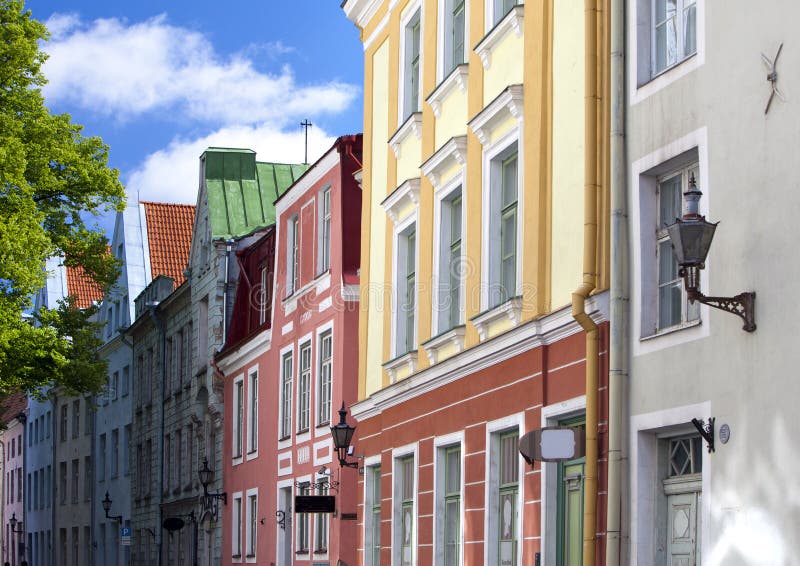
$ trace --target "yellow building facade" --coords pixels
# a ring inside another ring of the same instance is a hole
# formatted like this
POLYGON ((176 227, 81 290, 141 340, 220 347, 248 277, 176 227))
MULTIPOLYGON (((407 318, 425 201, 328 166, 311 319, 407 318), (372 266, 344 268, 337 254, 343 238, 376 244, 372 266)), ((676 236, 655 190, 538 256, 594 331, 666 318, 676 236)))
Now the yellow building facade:
POLYGON ((555 493, 546 502, 544 469, 504 460, 504 440, 551 423, 573 418, 596 430, 597 407, 587 407, 586 374, 603 375, 602 346, 608 319, 608 246, 606 56, 607 17, 600 4, 552 0, 521 3, 505 0, 346 0, 342 9, 360 29, 364 50, 364 141, 360 299, 359 403, 352 407, 366 469, 360 521, 363 564, 393 563, 521 564, 525 553, 574 553, 582 538, 544 544, 541 525, 558 522, 555 493), (458 450, 460 540, 450 540, 443 525, 450 524, 441 481, 443 449, 458 450), (499 472, 516 469, 513 497, 505 500, 499 472), (601 347, 593 355, 585 336, 591 324, 601 347), (504 503, 513 502, 511 531, 505 532, 504 503), (370 520, 379 518, 403 526, 390 529, 370 520), (591 322, 578 323, 583 307, 591 322), (414 510, 406 527, 405 504, 414 510))

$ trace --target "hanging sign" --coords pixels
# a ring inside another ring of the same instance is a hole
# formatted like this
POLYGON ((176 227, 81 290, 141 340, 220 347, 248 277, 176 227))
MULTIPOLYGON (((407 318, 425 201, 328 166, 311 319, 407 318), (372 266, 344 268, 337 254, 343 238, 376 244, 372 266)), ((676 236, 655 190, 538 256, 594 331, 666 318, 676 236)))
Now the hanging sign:
POLYGON ((519 451, 528 464, 533 465, 533 461, 556 462, 573 460, 585 456, 585 441, 583 429, 568 427, 544 427, 544 428, 531 431, 524 435, 519 442, 519 451))

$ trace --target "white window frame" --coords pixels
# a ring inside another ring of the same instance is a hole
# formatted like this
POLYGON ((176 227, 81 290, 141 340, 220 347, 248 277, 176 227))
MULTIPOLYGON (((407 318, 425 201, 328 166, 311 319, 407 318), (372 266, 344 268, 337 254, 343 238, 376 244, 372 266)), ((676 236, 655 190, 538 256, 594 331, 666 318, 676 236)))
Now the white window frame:
POLYGON ((482 193, 483 215, 482 240, 482 261, 481 310, 485 311, 499 307, 513 297, 521 295, 522 289, 522 246, 523 240, 524 220, 524 153, 520 135, 521 120, 518 126, 489 146, 484 148, 483 159, 483 180, 482 193), (496 220, 501 212, 493 202, 494 194, 497 190, 495 170, 498 163, 515 151, 517 155, 517 197, 516 277, 515 293, 506 300, 490 307, 490 289, 500 282, 500 266, 494 265, 493 257, 497 255, 498 248, 501 243, 499 234, 493 237, 493 227, 499 228, 499 224, 496 220))
POLYGON ((452 448, 458 447, 460 451, 460 466, 459 523, 460 527, 459 550, 459 564, 464 563, 464 556, 465 486, 465 465, 464 434, 462 430, 458 432, 434 438, 434 530, 433 535, 434 563, 443 565, 445 557, 445 520, 446 516, 445 505, 445 495, 446 451, 452 448))
POLYGON ((319 204, 317 208, 318 212, 318 263, 317 270, 318 276, 330 270, 332 257, 331 253, 332 247, 332 215, 333 197, 332 185, 328 184, 318 192, 319 204), (328 211, 325 215, 325 209, 326 199, 327 197, 328 211))
POLYGON ((402 333, 400 316, 405 317, 405 312, 400 312, 404 300, 406 283, 408 273, 403 269, 401 274, 401 267, 407 264, 407 250, 402 246, 407 246, 407 237, 413 229, 415 236, 415 260, 414 323, 411 329, 413 333, 410 343, 417 344, 417 337, 419 294, 418 276, 419 272, 419 251, 418 212, 415 211, 402 221, 395 225, 393 241, 393 276, 394 280, 392 298, 392 359, 414 351, 414 349, 407 349, 405 345, 409 343, 406 327, 402 333))
MULTIPOLYGON (((294 522, 294 538, 295 557, 301 555, 308 558, 295 558, 298 560, 310 560, 312 555, 311 533, 311 518, 309 513, 299 514, 293 508, 294 522), (300 523, 303 518, 306 522, 306 532, 305 549, 301 548, 300 541, 301 536, 300 527, 300 523)), ((311 475, 307 475, 295 478, 294 495, 303 495, 302 490, 299 485, 307 484, 308 491, 307 495, 312 495, 313 489, 311 482, 311 475)))
POLYGON ((399 467, 399 462, 408 457, 413 457, 413 480, 414 484, 413 491, 413 501, 412 552, 411 565, 416 566, 418 555, 419 495, 418 491, 419 487, 418 479, 419 467, 418 444, 416 443, 393 449, 392 454, 392 510, 391 533, 392 565, 402 565, 402 546, 400 538, 402 534, 401 524, 402 518, 402 480, 400 480, 399 467))
POLYGON ((309 336, 299 341, 298 349, 297 388, 297 428, 296 432, 298 436, 309 432, 311 427, 312 417, 312 390, 314 378, 314 355, 313 342, 309 336), (308 352, 308 365, 307 372, 303 372, 303 355, 306 348, 308 352), (305 389, 305 401, 302 397, 305 389))
POLYGON ((279 425, 277 429, 279 445, 279 449, 286 447, 290 441, 294 430, 293 423, 293 396, 295 365, 295 361, 294 344, 284 347, 279 353, 280 367, 279 417, 279 425), (286 398, 285 384, 284 381, 286 377, 284 373, 284 360, 287 355, 291 357, 292 363, 292 374, 290 378, 291 382, 289 385, 289 399, 286 398), (285 415, 287 407, 289 411, 288 417, 285 415), (288 427, 284 422, 287 417, 288 419, 288 427))
POLYGON ((245 540, 244 555, 246 563, 257 563, 258 521, 258 488, 251 488, 246 490, 245 497, 245 540), (256 508, 256 517, 252 517, 251 498, 255 498, 256 508), (255 533, 251 532, 255 529, 255 533))
MULTIPOLYGON (((485 0, 485 31, 488 32, 490 31, 501 22, 507 13, 500 17, 496 17, 497 7, 498 3, 502 3, 502 0, 485 0)), ((516 0, 515 5, 524 5, 524 0, 516 0)))
MULTIPOLYGON (((631 564, 652 563, 655 556, 655 523, 657 519, 657 503, 653 490, 658 488, 658 465, 659 443, 663 436, 671 436, 685 431, 692 432, 696 431, 691 424, 691 419, 701 415, 713 414, 710 400, 693 405, 675 407, 631 417, 629 445, 631 449, 629 468, 631 503, 631 564)), ((700 503, 701 543, 700 556, 709 556, 712 549, 709 534, 709 524, 711 520, 711 494, 710 479, 712 472, 713 460, 707 450, 702 449, 702 473, 701 480, 703 496, 700 503)))
POLYGON ((231 432, 232 430, 231 454, 234 465, 238 465, 243 461, 244 449, 244 428, 245 395, 244 374, 241 374, 233 380, 232 419, 231 432), (242 396, 241 401, 241 407, 237 392, 239 387, 241 387, 242 396), (240 424, 238 416, 241 411, 243 417, 240 424), (238 455, 237 452, 237 442, 239 447, 238 455))
POLYGON ((400 47, 398 93, 398 126, 402 125, 413 113, 421 111, 423 99, 422 94, 422 82, 424 66, 424 39, 425 35, 424 22, 424 16, 420 0, 415 0, 406 7, 403 13, 400 24, 400 47), (410 32, 409 28, 413 20, 419 17, 420 33, 420 52, 418 62, 419 73, 418 104, 418 109, 407 109, 406 101, 407 93, 410 87, 409 66, 410 49, 407 45, 410 32))
POLYGON ((317 429, 324 427, 323 435, 329 434, 327 429, 332 423, 333 403, 334 370, 335 366, 334 335, 333 320, 329 322, 317 328, 315 332, 315 341, 317 345, 316 352, 315 366, 317 369, 317 376, 315 380, 315 395, 316 403, 315 420, 317 429), (330 374, 330 380, 328 386, 328 396, 327 403, 328 409, 327 420, 321 411, 324 407, 322 391, 322 340, 328 336, 330 337, 331 345, 330 374))
POLYGON ((696 52, 658 73, 654 73, 654 46, 652 14, 653 10, 653 0, 628 0, 627 12, 630 16, 628 20, 628 45, 633 47, 629 50, 627 59, 628 65, 629 101, 631 105, 637 104, 677 80, 703 65, 705 61, 705 8, 706 0, 696 0, 696 52))
POLYGON ((467 63, 470 51, 469 40, 469 26, 470 0, 464 0, 464 35, 463 58, 462 63, 454 64, 453 60, 454 50, 452 38, 454 28, 453 13, 454 0, 438 0, 438 20, 440 24, 437 31, 437 82, 440 83, 445 79, 461 64, 467 63))
MULTIPOLYGON (((499 507, 496 503, 495 495, 499 489, 499 458, 492 456, 499 448, 499 439, 501 435, 516 429, 520 438, 524 432, 524 413, 518 413, 490 422, 486 424, 485 493, 484 516, 484 564, 494 564, 499 551, 498 523, 499 519, 499 507)), ((516 551, 517 562, 516 566, 522 566, 522 533, 524 533, 525 514, 524 510, 525 488, 525 476, 524 461, 521 457, 517 459, 519 468, 518 474, 519 480, 517 499, 518 518, 517 523, 517 532, 520 543, 516 551)))
MULTIPOLYGON (((709 307, 705 305, 700 306, 700 322, 674 328, 673 331, 655 332, 657 308, 657 271, 655 262, 657 210, 656 185, 659 172, 671 169, 681 163, 699 163, 699 173, 697 183, 703 194, 699 202, 699 213, 708 217, 713 195, 713 189, 709 182, 707 129, 702 127, 631 163, 631 199, 630 216, 633 236, 631 240, 632 248, 632 317, 633 355, 638 356, 706 337, 710 334, 711 324, 709 307)), ((709 280, 713 275, 712 264, 713 258, 708 258, 702 275, 700 289, 704 294, 708 294, 709 280)))
POLYGON ((293 295, 298 289, 300 285, 300 249, 299 245, 300 233, 299 213, 293 213, 287 220, 286 272, 286 297, 293 295))
POLYGON ((268 283, 268 266, 265 264, 260 267, 260 288, 258 296, 259 300, 259 324, 262 325, 267 322, 268 303, 267 299, 268 295, 268 291, 267 287, 268 283))
POLYGON ((246 422, 247 430, 247 443, 246 458, 250 460, 258 457, 258 399, 259 393, 258 389, 259 375, 259 366, 256 365, 248 369, 247 400, 246 422))
POLYGON ((233 563, 241 563, 243 558, 242 551, 242 509, 243 493, 240 491, 232 493, 231 522, 231 547, 230 551, 233 563))
MULTIPOLYGON (((330 550, 330 525, 329 514, 325 513, 314 513, 313 532, 312 538, 313 540, 311 551, 314 562, 321 561, 327 561, 330 550), (325 533, 325 544, 324 548, 318 548, 319 537, 324 527, 325 533)), ((315 486, 322 485, 323 482, 327 483, 327 487, 323 489, 316 489, 316 495, 329 495, 331 489, 329 476, 320 476, 315 479, 315 486)))
MULTIPOLYGON (((466 240, 465 235, 467 203, 467 197, 465 187, 465 175, 463 169, 436 192, 434 200, 434 240, 436 247, 433 256, 433 300, 432 325, 434 337, 457 326, 465 324, 464 315, 465 307, 466 282, 464 276, 460 278, 459 297, 459 306, 460 318, 458 324, 444 326, 440 320, 443 311, 438 307, 442 300, 441 295, 445 289, 449 290, 449 281, 442 281, 445 268, 443 261, 446 251, 449 257, 450 242, 445 243, 445 235, 450 240, 449 218, 447 222, 447 230, 442 230, 445 226, 444 217, 449 215, 450 207, 446 203, 452 202, 456 192, 460 193, 461 203, 461 257, 463 262, 466 258, 465 249, 466 240)), ((449 265, 446 270, 449 275, 449 265)))
MULTIPOLYGON (((382 480, 383 475, 381 471, 381 456, 377 455, 364 458, 365 480, 363 483, 364 489, 364 515, 363 524, 364 534, 363 538, 364 544, 363 552, 364 560, 364 566, 380 566, 379 560, 377 564, 373 562, 372 558, 373 540, 373 532, 371 519, 372 511, 375 505, 373 498, 372 487, 373 489, 372 478, 376 467, 379 471, 378 482, 382 480)), ((381 498, 378 503, 383 513, 383 502, 381 498)), ((382 526, 383 521, 379 522, 382 526)))

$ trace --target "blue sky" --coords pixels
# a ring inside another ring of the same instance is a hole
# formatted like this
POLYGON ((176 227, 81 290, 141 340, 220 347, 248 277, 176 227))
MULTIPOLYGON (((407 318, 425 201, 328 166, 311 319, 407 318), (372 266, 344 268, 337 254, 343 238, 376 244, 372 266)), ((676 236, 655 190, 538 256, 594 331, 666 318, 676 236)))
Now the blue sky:
MULTIPOLYGON (((337 135, 362 131, 363 52, 356 27, 345 17, 338 0, 243 0, 236 2, 168 1, 29 0, 25 6, 51 29, 52 39, 42 47, 51 55, 43 70, 50 82, 44 90, 47 104, 55 112, 69 112, 75 121, 84 125, 86 135, 100 135, 110 147, 110 164, 118 169, 132 199, 195 203, 199 154, 209 145, 252 148, 263 161, 299 162, 303 161, 303 131, 298 124, 305 118, 311 119, 309 161, 321 155, 337 135)), ((100 224, 110 229, 114 221, 106 217, 100 224)))

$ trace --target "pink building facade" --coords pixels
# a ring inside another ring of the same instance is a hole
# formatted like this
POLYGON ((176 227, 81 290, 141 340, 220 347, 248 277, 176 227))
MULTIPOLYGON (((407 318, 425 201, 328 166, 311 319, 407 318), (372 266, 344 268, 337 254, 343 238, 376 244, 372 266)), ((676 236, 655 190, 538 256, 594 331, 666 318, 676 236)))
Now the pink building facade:
POLYGON ((249 563, 287 565, 355 564, 357 543, 356 512, 357 470, 339 468, 329 429, 338 417, 336 411, 343 402, 348 406, 357 399, 358 272, 360 255, 361 191, 352 174, 361 169, 361 134, 339 137, 330 149, 276 201, 275 243, 258 241, 239 257, 242 273, 232 319, 249 329, 241 333, 232 325, 227 347, 216 360, 225 381, 224 489, 227 495, 223 518, 223 564, 249 563), (295 513, 294 505, 296 495, 326 495, 335 497, 334 513, 295 513), (274 271, 270 262, 270 244, 274 250, 274 271))

